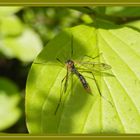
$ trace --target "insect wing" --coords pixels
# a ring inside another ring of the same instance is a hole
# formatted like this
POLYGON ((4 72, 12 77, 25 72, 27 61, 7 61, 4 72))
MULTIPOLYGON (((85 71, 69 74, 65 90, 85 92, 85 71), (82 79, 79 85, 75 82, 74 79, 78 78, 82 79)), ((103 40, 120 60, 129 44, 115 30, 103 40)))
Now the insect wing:
POLYGON ((84 67, 88 68, 92 70, 97 70, 102 71, 111 69, 111 66, 107 64, 103 63, 93 62, 80 62, 80 66, 81 65, 84 67))
POLYGON ((101 71, 106 70, 112 69, 111 68, 111 66, 107 64, 103 63, 96 63, 94 64, 93 62, 93 67, 94 69, 103 70, 101 71))

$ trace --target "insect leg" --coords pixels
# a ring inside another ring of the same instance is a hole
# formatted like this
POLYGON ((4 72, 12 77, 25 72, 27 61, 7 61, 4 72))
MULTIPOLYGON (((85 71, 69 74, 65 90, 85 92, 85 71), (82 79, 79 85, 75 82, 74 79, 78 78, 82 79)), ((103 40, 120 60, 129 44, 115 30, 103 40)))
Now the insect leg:
POLYGON ((73 74, 71 74, 71 91, 72 95, 71 93, 72 96, 74 92, 73 91, 73 74))
MULTIPOLYGON (((90 71, 89 70, 93 72, 95 74, 106 76, 110 76, 114 77, 116 76, 110 73, 106 72, 102 71, 104 70, 93 69, 95 68, 90 68, 81 64, 83 67, 84 68, 79 67, 75 67, 79 70, 84 70, 88 71, 86 70, 90 71)), ((110 67, 111 67, 111 66, 110 65, 110 67)))
POLYGON ((74 57, 73 56, 73 36, 71 32, 71 57, 70 58, 74 57))
POLYGON ((67 89, 68 78, 69 74, 67 69, 67 73, 66 76, 62 79, 61 83, 60 92, 60 96, 59 101, 54 114, 56 115, 58 109, 61 103, 62 98, 64 93, 65 93, 67 89), (63 90, 63 86, 62 88, 63 84, 63 83, 65 79, 64 88, 63 90))
POLYGON ((58 58, 55 59, 60 63, 60 64, 64 66, 64 63, 58 58))
MULTIPOLYGON (((89 79, 93 79, 94 80, 99 93, 101 97, 109 103, 110 103, 112 107, 113 107, 113 106, 112 102, 106 99, 102 94, 97 81, 94 75, 91 71, 80 71, 82 72, 86 72, 91 74, 93 78, 89 77, 91 78, 89 79)), ((88 78, 90 78, 88 77, 86 77, 88 78)))
POLYGON ((101 53, 100 52, 97 56, 93 57, 87 55, 83 55, 89 58, 94 59, 98 57, 101 57, 99 56, 103 54, 101 53))
POLYGON ((94 80, 95 80, 96 85, 100 95, 104 100, 108 101, 111 105, 113 108, 113 106, 112 102, 108 100, 103 96, 101 92, 97 81, 93 73, 91 72, 92 75, 94 80))
POLYGON ((63 94, 62 85, 66 77, 66 76, 62 79, 61 84, 60 91, 60 95, 59 102, 58 103, 54 114, 56 115, 56 114, 61 102, 63 94))

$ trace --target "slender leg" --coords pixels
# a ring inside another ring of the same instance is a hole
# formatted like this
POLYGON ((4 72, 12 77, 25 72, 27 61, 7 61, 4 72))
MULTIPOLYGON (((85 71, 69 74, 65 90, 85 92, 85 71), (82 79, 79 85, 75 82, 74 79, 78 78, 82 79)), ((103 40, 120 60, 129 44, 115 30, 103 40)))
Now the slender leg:
POLYGON ((73 56, 73 36, 71 32, 71 59, 73 56))
POLYGON ((64 81, 66 78, 66 76, 62 79, 61 84, 60 91, 60 95, 59 102, 58 103, 54 114, 56 115, 56 114, 61 103, 62 98, 63 94, 63 92, 62 85, 64 81))
POLYGON ((87 71, 91 70, 92 71, 97 75, 108 76, 114 77, 116 76, 110 73, 98 70, 87 68, 89 67, 84 66, 85 68, 76 67, 78 71, 84 70, 82 71, 87 71))
POLYGON ((71 74, 71 94, 72 96, 74 92, 73 91, 73 74, 71 74))
MULTIPOLYGON (((37 64, 42 65, 54 65, 54 63, 41 62, 33 62, 33 64, 36 64, 39 65, 37 64)), ((56 63, 55 65, 57 65, 56 63)), ((59 64, 58 66, 60 66, 59 64)), ((64 65, 63 64, 63 66, 64 66, 64 65)))
POLYGON ((64 85, 64 94, 66 92, 68 84, 68 79, 69 75, 68 66, 67 68, 67 72, 65 78, 66 79, 64 85))
MULTIPOLYGON (((106 99, 102 94, 97 81, 94 75, 91 71, 80 71, 83 72, 90 73, 92 75, 93 79, 94 80, 99 93, 101 97, 109 103, 110 103, 112 107, 113 107, 113 106, 112 102, 106 99)), ((88 76, 87 78, 89 78, 88 76)), ((92 79, 91 77, 90 79, 92 79)))
POLYGON ((60 63, 60 64, 64 66, 64 63, 58 58, 55 59, 60 63))
POLYGON ((62 79, 61 83, 60 92, 60 96, 59 101, 54 114, 56 115, 56 114, 61 103, 62 98, 64 93, 66 92, 68 83, 68 80, 69 74, 67 69, 67 73, 66 76, 62 79), (63 89, 63 83, 65 80, 64 87, 63 89))
POLYGON ((101 55, 103 54, 101 53, 100 52, 97 56, 93 57, 86 55, 85 56, 89 58, 94 59, 100 56, 101 55))

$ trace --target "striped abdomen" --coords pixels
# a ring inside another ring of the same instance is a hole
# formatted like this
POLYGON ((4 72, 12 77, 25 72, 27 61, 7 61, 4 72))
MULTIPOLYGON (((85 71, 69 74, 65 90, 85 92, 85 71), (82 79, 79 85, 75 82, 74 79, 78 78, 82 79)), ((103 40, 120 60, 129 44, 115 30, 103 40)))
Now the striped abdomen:
POLYGON ((83 75, 81 75, 77 70, 75 73, 80 80, 85 90, 89 93, 91 93, 91 90, 89 85, 83 75))

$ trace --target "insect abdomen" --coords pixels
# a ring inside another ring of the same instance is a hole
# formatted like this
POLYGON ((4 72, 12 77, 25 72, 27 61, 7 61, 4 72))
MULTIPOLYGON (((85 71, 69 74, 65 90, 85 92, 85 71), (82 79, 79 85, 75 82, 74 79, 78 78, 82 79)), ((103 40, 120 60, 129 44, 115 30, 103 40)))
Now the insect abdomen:
POLYGON ((91 93, 91 90, 85 78, 79 73, 79 76, 78 76, 85 90, 89 93, 91 93))
POLYGON ((83 77, 85 76, 83 76, 78 72, 74 66, 73 67, 71 70, 71 72, 77 75, 77 76, 80 80, 84 88, 87 92, 91 94, 91 90, 90 87, 87 82, 85 78, 83 77))

